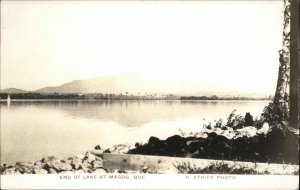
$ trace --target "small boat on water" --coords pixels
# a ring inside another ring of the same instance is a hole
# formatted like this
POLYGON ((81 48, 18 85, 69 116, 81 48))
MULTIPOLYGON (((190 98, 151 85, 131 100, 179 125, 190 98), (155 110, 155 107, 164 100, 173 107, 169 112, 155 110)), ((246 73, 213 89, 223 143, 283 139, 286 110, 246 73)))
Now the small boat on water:
POLYGON ((7 103, 10 103, 11 101, 10 95, 8 95, 7 99, 7 103))

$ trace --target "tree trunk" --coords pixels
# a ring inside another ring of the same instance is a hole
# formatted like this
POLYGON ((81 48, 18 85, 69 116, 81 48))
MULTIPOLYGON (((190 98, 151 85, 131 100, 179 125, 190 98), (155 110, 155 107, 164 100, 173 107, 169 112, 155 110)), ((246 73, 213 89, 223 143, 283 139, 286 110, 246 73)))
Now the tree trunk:
POLYGON ((275 107, 277 107, 280 111, 281 117, 283 121, 288 121, 289 119, 289 102, 290 96, 289 98, 290 76, 290 48, 289 50, 290 42, 290 4, 291 0, 284 0, 284 18, 283 35, 282 48, 279 52, 279 68, 277 84, 275 95, 273 102, 275 107))

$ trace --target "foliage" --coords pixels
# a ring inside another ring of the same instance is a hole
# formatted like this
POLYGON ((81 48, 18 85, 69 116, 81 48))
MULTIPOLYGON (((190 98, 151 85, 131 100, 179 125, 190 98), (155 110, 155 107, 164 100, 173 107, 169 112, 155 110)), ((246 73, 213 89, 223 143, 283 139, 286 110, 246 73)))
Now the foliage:
POLYGON ((182 163, 175 165, 174 163, 175 168, 178 169, 178 173, 181 174, 202 174, 200 173, 207 174, 251 174, 255 175, 262 174, 269 174, 269 172, 268 171, 260 172, 255 169, 257 168, 250 168, 239 166, 237 167, 236 165, 230 166, 227 163, 219 162, 216 163, 208 166, 204 168, 200 168, 195 165, 196 164, 191 164, 190 162, 186 163, 187 162, 182 162, 182 163))
POLYGON ((223 124, 223 119, 219 118, 221 119, 215 120, 215 128, 222 128, 223 124))
POLYGON ((272 102, 267 106, 265 107, 262 114, 261 115, 261 121, 259 122, 267 122, 270 126, 275 125, 282 122, 283 116, 283 114, 280 108, 272 102))
POLYGON ((236 114, 236 109, 234 109, 230 114, 228 118, 227 117, 227 122, 226 126, 230 127, 234 129, 238 129, 242 127, 243 125, 244 127, 244 117, 238 114, 236 114))

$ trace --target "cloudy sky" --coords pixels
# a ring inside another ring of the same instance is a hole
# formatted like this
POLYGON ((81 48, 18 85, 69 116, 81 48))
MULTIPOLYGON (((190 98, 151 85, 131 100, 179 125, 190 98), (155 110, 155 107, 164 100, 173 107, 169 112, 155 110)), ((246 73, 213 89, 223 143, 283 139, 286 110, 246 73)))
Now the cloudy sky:
POLYGON ((29 1, 25 2, 17 1, 3 1, 1 5, 1 89, 12 87, 31 90, 47 86, 54 86, 77 79, 77 80, 132 71, 145 75, 170 80, 174 79, 200 81, 207 81, 215 86, 202 86, 196 91, 211 89, 215 91, 229 91, 236 90, 272 94, 275 89, 278 66, 278 51, 281 46, 283 10, 283 1, 184 1, 162 1, 158 2, 154 1, 111 2, 105 1, 29 1))

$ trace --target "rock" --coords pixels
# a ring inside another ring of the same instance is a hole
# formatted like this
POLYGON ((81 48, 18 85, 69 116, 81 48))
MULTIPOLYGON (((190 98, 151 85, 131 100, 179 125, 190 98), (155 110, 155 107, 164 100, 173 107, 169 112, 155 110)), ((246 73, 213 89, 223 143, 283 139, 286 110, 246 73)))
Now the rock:
POLYGON ((208 138, 215 138, 217 135, 217 133, 213 132, 209 133, 208 134, 208 138))
POLYGON ((54 161, 56 162, 49 163, 51 162, 47 163, 47 165, 49 168, 53 168, 58 171, 59 171, 62 163, 60 162, 54 161))
POLYGON ((88 151, 85 155, 85 159, 84 160, 89 163, 92 163, 95 159, 96 161, 96 159, 95 155, 89 152, 88 151))
POLYGON ((46 164, 40 161, 34 163, 35 168, 44 168, 46 164))
POLYGON ((59 170, 61 161, 57 158, 53 156, 48 157, 44 158, 43 157, 42 162, 46 164, 44 167, 44 169, 51 168, 55 168, 55 170, 59 170))
POLYGON ((42 158, 41 162, 46 163, 50 161, 56 160, 60 160, 54 156, 50 156, 48 157, 42 158))
POLYGON ((126 154, 129 150, 129 148, 127 147, 125 148, 124 148, 120 150, 119 151, 120 154, 126 154))
POLYGON ((192 141, 188 141, 186 142, 186 146, 190 146, 191 143, 196 142, 198 141, 196 140, 190 140, 192 141))
POLYGON ((287 140, 286 135, 283 129, 279 126, 272 126, 266 136, 267 145, 269 153, 275 158, 276 157, 281 155, 278 154, 280 154, 285 151, 285 150, 289 145, 286 144, 287 140))
POLYGON ((101 146, 99 145, 98 145, 93 148, 96 150, 101 150, 101 146))
POLYGON ((192 141, 187 141, 187 147, 188 145, 187 149, 189 153, 193 153, 199 149, 200 148, 204 146, 205 146, 206 142, 206 139, 202 138, 199 138, 199 139, 192 141))
POLYGON ((217 159, 223 159, 223 157, 230 153, 231 147, 230 140, 225 137, 221 135, 219 135, 212 139, 207 148, 207 152, 209 156, 212 156, 217 159))
POLYGON ((70 164, 66 163, 60 163, 59 168, 55 168, 61 171, 71 171, 72 170, 72 166, 70 164))
POLYGON ((130 145, 123 144, 120 144, 116 145, 112 146, 114 147, 109 148, 108 152, 110 153, 119 154, 123 154, 128 152, 129 150, 130 145))
POLYGON ((196 150, 196 151, 192 153, 191 157, 194 158, 200 157, 199 156, 199 150, 196 150))
MULTIPOLYGON (((215 132, 218 136, 219 135, 224 131, 222 129, 217 127, 218 128, 214 128, 213 132, 214 130, 214 134, 215 132)), ((211 134, 211 133, 210 132, 210 134, 211 134)))
POLYGON ((3 173, 6 169, 6 167, 4 166, 0 166, 0 175, 4 174, 3 173))
POLYGON ((268 123, 264 123, 261 129, 257 130, 257 134, 262 134, 266 135, 268 132, 270 128, 268 123))
POLYGON ((160 144, 160 139, 156 137, 151 136, 148 141, 148 145, 152 146, 156 146, 160 144))
POLYGON ((97 150, 92 150, 91 153, 95 155, 95 156, 102 157, 104 152, 103 150, 99 150, 95 149, 97 150))
POLYGON ((172 136, 166 139, 165 142, 170 145, 177 145, 175 146, 179 145, 177 144, 184 145, 186 142, 185 138, 182 137, 178 135, 173 135, 175 136, 172 136))
POLYGON ((104 167, 103 166, 103 162, 101 161, 96 160, 92 162, 92 165, 93 169, 100 168, 104 167))
MULTIPOLYGON (((77 158, 83 160, 85 158, 85 154, 79 154, 75 156, 77 158)), ((73 156, 73 158, 74 158, 74 157, 73 156)))
POLYGON ((67 159, 62 161, 64 163, 71 165, 72 161, 72 157, 71 159, 67 159))
POLYGON ((6 175, 17 175, 22 174, 20 172, 15 169, 17 168, 12 167, 14 168, 9 168, 5 170, 3 174, 6 175))
POLYGON ((250 126, 252 127, 246 127, 239 129, 236 130, 236 134, 235 138, 237 138, 242 136, 251 137, 255 136, 257 134, 257 130, 256 127, 250 126))
POLYGON ((79 158, 75 156, 74 158, 73 156, 73 159, 71 163, 71 166, 76 170, 80 168, 78 167, 80 167, 82 163, 82 159, 79 158))
POLYGON ((106 173, 108 172, 104 169, 102 168, 98 168, 100 169, 97 169, 91 173, 106 173))
POLYGON ((22 174, 26 173, 29 174, 33 172, 33 165, 34 167, 33 163, 27 163, 21 162, 17 162, 15 166, 16 170, 17 170, 22 174))
POLYGON ((221 127, 221 130, 227 130, 229 129, 225 126, 221 127))
POLYGON ((232 130, 226 129, 228 130, 224 130, 220 135, 221 135, 227 138, 227 139, 231 139, 235 137, 235 132, 234 134, 233 130, 232 130))
POLYGON ((87 162, 84 162, 82 163, 80 168, 85 172, 90 172, 92 167, 92 165, 91 164, 87 162))
POLYGON ((49 168, 48 170, 49 174, 57 174, 57 171, 53 168, 49 168))
POLYGON ((46 174, 49 172, 47 170, 39 168, 36 168, 32 171, 34 171, 34 174, 46 174))

